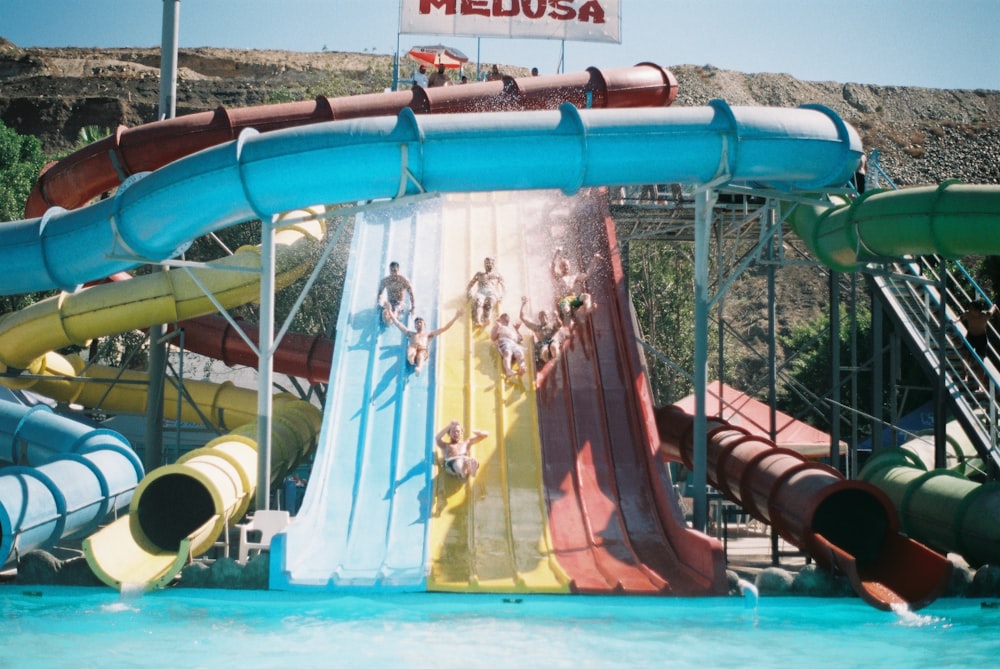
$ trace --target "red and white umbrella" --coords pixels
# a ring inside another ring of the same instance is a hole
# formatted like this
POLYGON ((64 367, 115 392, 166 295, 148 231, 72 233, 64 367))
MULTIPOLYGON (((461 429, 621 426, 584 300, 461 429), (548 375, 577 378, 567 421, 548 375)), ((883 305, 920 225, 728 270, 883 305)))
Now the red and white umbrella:
POLYGON ((468 62, 469 58, 462 52, 454 48, 442 45, 433 45, 431 46, 416 46, 410 49, 406 56, 420 63, 436 68, 442 63, 446 69, 460 69, 464 63, 468 62))

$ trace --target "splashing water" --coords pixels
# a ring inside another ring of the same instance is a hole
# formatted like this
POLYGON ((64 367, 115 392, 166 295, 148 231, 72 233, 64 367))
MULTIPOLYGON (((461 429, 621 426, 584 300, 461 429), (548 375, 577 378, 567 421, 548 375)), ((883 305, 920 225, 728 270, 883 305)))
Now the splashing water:
POLYGON ((746 608, 751 608, 756 610, 759 598, 759 593, 757 587, 752 583, 744 579, 739 579, 737 583, 744 598, 746 608))

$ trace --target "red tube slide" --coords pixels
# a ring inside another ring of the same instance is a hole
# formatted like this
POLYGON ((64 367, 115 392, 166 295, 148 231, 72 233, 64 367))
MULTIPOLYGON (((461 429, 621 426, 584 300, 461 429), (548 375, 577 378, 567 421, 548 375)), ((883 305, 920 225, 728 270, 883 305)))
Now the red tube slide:
MULTIPOLYGON (((183 329, 185 338, 177 342, 186 350, 219 360, 230 366, 241 365, 257 368, 258 356, 232 323, 221 316, 212 315, 191 319, 168 326, 168 330, 183 329)), ((305 379, 314 384, 328 382, 333 349, 333 340, 325 335, 308 335, 297 333, 286 333, 283 337, 273 359, 274 371, 305 379)), ((257 325, 237 320, 236 324, 256 347, 259 343, 259 333, 257 325)))
POLYGON ((41 216, 52 205, 72 210, 115 188, 131 174, 151 171, 199 150, 236 139, 242 130, 252 128, 260 132, 339 119, 393 115, 408 107, 416 113, 455 113, 551 109, 566 101, 582 108, 612 108, 669 106, 676 97, 678 82, 672 73, 649 62, 638 66, 604 71, 595 68, 579 73, 522 78, 427 89, 416 87, 410 90, 279 104, 230 110, 222 108, 142 125, 131 129, 119 125, 115 133, 45 167, 27 200, 25 217, 41 216))
MULTIPOLYGON (((807 461, 803 456, 720 420, 708 418, 707 482, 756 517, 771 524, 781 536, 813 557, 820 566, 847 576, 857 594, 871 605, 888 611, 893 605, 905 605, 914 610, 933 602, 946 588, 953 568, 947 558, 899 533, 899 518, 888 496, 864 481, 849 481, 829 466, 807 461)), ((671 405, 657 410, 656 419, 664 456, 693 468, 693 416, 671 405)))

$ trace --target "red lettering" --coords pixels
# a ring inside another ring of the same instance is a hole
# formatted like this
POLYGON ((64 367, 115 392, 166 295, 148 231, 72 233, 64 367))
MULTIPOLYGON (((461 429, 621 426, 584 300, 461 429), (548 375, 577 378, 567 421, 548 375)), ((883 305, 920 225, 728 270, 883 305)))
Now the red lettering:
POLYGON ((440 9, 447 15, 455 14, 507 18, 522 15, 529 19, 541 19, 545 17, 560 21, 568 21, 577 20, 582 23, 602 24, 606 22, 606 14, 600 0, 587 0, 580 5, 579 10, 575 6, 576 0, 459 0, 423 0, 419 0, 419 15, 429 15, 440 9))
POLYGON ((605 15, 605 11, 602 5, 596 0, 590 0, 582 5, 579 10, 579 20, 584 23, 591 22, 597 24, 603 24, 606 22, 605 15))
POLYGON ((473 15, 490 16, 490 12, 488 4, 488 0, 462 0, 461 5, 461 15, 473 15))
POLYGON ((419 13, 423 15, 431 13, 432 8, 440 9, 444 9, 446 15, 452 15, 456 13, 456 0, 420 0, 419 9, 419 13))
POLYGON ((521 0, 521 6, 523 14, 528 18, 533 19, 538 19, 543 17, 546 9, 546 0, 521 0))
POLYGON ((576 13, 572 5, 572 0, 550 0, 552 9, 548 14, 549 17, 556 20, 568 21, 576 18, 576 13))
POLYGON ((493 5, 492 12, 494 17, 510 17, 518 15, 518 0, 509 0, 509 7, 507 6, 507 0, 493 0, 493 5))

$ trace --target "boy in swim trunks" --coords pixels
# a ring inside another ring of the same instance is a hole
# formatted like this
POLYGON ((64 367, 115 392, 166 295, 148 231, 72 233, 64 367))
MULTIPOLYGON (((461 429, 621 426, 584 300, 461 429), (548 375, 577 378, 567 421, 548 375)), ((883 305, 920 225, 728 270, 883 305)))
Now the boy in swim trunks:
POLYGON ((595 310, 597 305, 593 302, 590 294, 586 290, 586 282, 593 274, 601 257, 600 254, 595 253, 588 268, 585 272, 572 273, 570 262, 561 247, 556 247, 551 264, 551 271, 558 312, 562 320, 567 326, 571 326, 575 323, 582 323, 584 318, 595 310))
POLYGON ((415 298, 412 285, 408 278, 399 273, 399 263, 394 261, 389 264, 389 274, 380 281, 377 293, 377 305, 383 315, 383 322, 388 324, 392 321, 385 317, 386 307, 390 308, 393 315, 399 317, 403 299, 405 292, 409 295, 411 313, 415 311, 415 298))
POLYGON ((478 461, 470 455, 471 446, 489 436, 489 432, 478 430, 473 430, 472 435, 466 439, 460 421, 454 420, 436 435, 436 444, 443 452, 443 469, 452 476, 465 479, 473 477, 477 472, 479 465, 478 461))
MULTIPOLYGON (((988 308, 984 300, 978 299, 970 303, 968 310, 952 323, 963 322, 966 328, 966 341, 980 359, 985 362, 989 357, 989 340, 987 330, 991 318, 997 313, 998 309, 996 303, 988 308)), ((985 370, 981 364, 970 356, 967 348, 963 351, 967 367, 973 369, 980 383, 985 384, 985 370)))
POLYGON ((473 321, 479 327, 483 327, 492 319, 492 311, 503 297, 505 292, 504 280, 501 274, 495 270, 495 259, 487 256, 484 260, 484 271, 477 272, 470 281, 467 287, 467 293, 473 304, 473 321))
POLYGON ((527 296, 522 296, 522 304, 520 314, 520 321, 534 333, 536 342, 535 351, 536 368, 541 369, 548 361, 558 359, 562 344, 569 335, 567 330, 557 315, 551 315, 547 310, 539 310, 538 315, 538 321, 532 321, 525 314, 528 301, 527 296))
POLYGON ((436 330, 427 332, 425 321, 422 317, 415 318, 414 323, 415 329, 411 330, 401 323, 388 306, 383 312, 384 317, 397 326, 408 338, 406 353, 407 360, 417 374, 421 373, 423 365, 429 357, 429 347, 430 341, 450 328, 464 312, 462 308, 458 310, 453 318, 444 326, 436 330))
POLYGON ((520 323, 514 326, 510 324, 509 314, 503 313, 498 318, 491 332, 490 336, 497 346, 506 376, 510 379, 522 374, 526 371, 526 367, 523 347, 521 343, 523 338, 519 330, 520 323), (519 369, 514 370, 515 363, 519 369))

